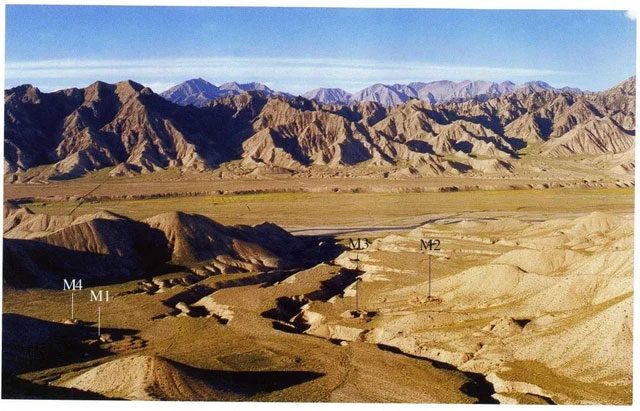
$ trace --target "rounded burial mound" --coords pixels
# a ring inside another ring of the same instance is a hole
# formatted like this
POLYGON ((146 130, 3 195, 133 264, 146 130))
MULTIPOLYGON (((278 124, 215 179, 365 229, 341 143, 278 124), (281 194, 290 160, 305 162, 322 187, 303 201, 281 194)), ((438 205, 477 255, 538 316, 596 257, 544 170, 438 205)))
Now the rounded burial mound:
POLYGON ((178 364, 159 356, 135 355, 114 360, 95 367, 75 377, 56 384, 60 386, 98 393, 111 398, 135 400, 215 400, 221 397, 221 393, 203 381, 190 376, 178 364))

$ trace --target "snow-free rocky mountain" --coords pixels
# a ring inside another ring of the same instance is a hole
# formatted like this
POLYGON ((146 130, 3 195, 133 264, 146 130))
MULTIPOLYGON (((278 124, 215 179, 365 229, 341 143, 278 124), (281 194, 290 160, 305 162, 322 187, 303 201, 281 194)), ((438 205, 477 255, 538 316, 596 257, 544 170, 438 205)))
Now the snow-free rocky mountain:
POLYGON ((193 105, 199 107, 206 105, 208 101, 220 98, 239 94, 249 91, 259 91, 269 96, 274 95, 288 95, 285 93, 275 92, 264 84, 255 82, 240 84, 236 82, 228 82, 217 86, 201 78, 192 79, 177 85, 159 94, 168 100, 181 105, 193 105))
POLYGON ((537 92, 550 90, 571 92, 575 94, 582 93, 579 89, 566 87, 558 89, 551 86, 547 83, 540 81, 529 82, 518 85, 509 81, 498 83, 486 81, 467 81, 456 82, 444 80, 429 82, 414 82, 407 84, 399 84, 387 85, 378 83, 359 91, 352 95, 341 89, 317 89, 303 94, 302 96, 323 103, 356 104, 365 101, 371 101, 379 103, 387 107, 407 102, 411 99, 420 99, 431 103, 450 102, 461 102, 473 99, 479 101, 484 101, 488 99, 498 97, 519 90, 525 90, 531 92, 537 92))
POLYGON ((351 101, 352 95, 346 91, 342 89, 338 88, 319 88, 307 92, 302 94, 302 97, 322 103, 333 104, 347 104, 351 101))
MULTIPOLYGON (((14 180, 23 181, 33 178, 74 178, 109 166, 111 175, 130 175, 175 167, 185 171, 204 171, 230 164, 237 164, 244 170, 267 170, 291 173, 321 171, 328 174, 351 170, 383 170, 391 176, 468 174, 473 175, 518 173, 525 158, 558 159, 577 162, 594 161, 607 173, 632 174, 634 169, 635 103, 635 76, 612 88, 596 93, 548 88, 542 83, 532 83, 526 86, 476 84, 474 91, 502 94, 481 101, 477 99, 439 103, 415 98, 392 106, 368 100, 355 104, 324 104, 306 98, 271 94, 269 89, 243 91, 243 85, 224 85, 225 90, 236 90, 225 97, 206 102, 203 107, 173 103, 140 84, 128 80, 114 84, 97 82, 83 89, 74 88, 45 94, 30 84, 5 90, 5 170, 14 180)), ((411 87, 437 99, 453 90, 461 96, 469 91, 442 83, 436 86, 411 87)), ((216 90, 201 82, 190 85, 203 96, 216 90)), ((389 99, 406 96, 410 89, 398 90, 389 99)), ((374 90, 390 90, 388 86, 381 85, 374 90)))
MULTIPOLYGON (((443 80, 428 82, 414 82, 407 84, 399 84, 387 85, 379 83, 365 88, 353 94, 339 88, 320 88, 305 92, 301 96, 321 103, 346 105, 369 101, 376 102, 386 107, 404 103, 411 99, 419 99, 433 103, 446 102, 461 102, 472 99, 482 101, 509 93, 519 89, 534 92, 551 90, 572 92, 579 95, 580 89, 566 87, 557 89, 542 81, 533 81, 518 85, 509 81, 498 83, 486 81, 466 81, 456 82, 443 80)), ((186 105, 204 106, 207 101, 247 91, 262 91, 267 95, 279 94, 286 96, 291 96, 286 93, 276 92, 260 83, 250 83, 240 85, 236 83, 225 83, 218 87, 202 79, 189 80, 161 93, 162 96, 177 104, 186 105)))

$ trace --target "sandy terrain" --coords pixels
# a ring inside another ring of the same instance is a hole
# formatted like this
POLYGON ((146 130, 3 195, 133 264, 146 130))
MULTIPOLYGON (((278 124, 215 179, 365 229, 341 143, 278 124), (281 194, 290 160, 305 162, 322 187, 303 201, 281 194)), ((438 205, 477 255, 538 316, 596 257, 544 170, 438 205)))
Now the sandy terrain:
POLYGON ((294 243, 311 254, 327 239, 299 243, 274 228, 268 228, 272 241, 243 242, 250 233, 267 233, 264 228, 233 228, 216 225, 206 228, 211 242, 202 244, 200 231, 213 224, 188 215, 153 215, 172 210, 176 203, 140 202, 134 213, 146 218, 138 223, 116 214, 84 214, 102 209, 107 203, 87 203, 70 217, 54 215, 68 205, 66 200, 35 206, 54 216, 6 214, 7 236, 15 241, 43 241, 84 252, 87 246, 108 251, 121 244, 108 224, 136 227, 142 223, 165 234, 174 266, 138 277, 132 268, 129 280, 111 285, 86 282, 84 289, 75 291, 72 319, 70 290, 4 286, 3 329, 4 397, 300 401, 327 401, 487 403, 629 404, 631 400, 632 295, 633 249, 632 189, 598 190, 594 189, 402 194, 338 194, 325 200, 346 211, 357 197, 369 206, 360 212, 324 214, 308 208, 308 199, 276 196, 244 203, 232 196, 221 222, 248 205, 253 210, 240 221, 255 224, 275 216, 278 223, 308 234, 336 234, 337 248, 326 247, 301 261, 284 257, 294 243), (439 239, 439 250, 430 250, 432 268, 431 299, 429 293, 427 252, 420 250, 420 239, 439 239), (372 242, 365 250, 348 250, 349 238, 367 237, 372 242), (91 301, 91 291, 110 291, 110 301, 91 301), (415 205, 396 215, 388 213, 401 201, 415 205), (269 214, 289 201, 289 215, 269 214), (76 231, 92 241, 71 241, 76 231), (102 333, 98 339, 98 308, 102 333), (435 213, 430 204, 442 205, 435 213))

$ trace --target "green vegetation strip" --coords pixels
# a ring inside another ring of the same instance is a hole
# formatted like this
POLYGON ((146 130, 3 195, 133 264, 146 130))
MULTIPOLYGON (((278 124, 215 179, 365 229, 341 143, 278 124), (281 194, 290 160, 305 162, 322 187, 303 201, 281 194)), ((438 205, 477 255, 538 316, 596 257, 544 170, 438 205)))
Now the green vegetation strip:
MULTIPOLYGON (((633 189, 549 189, 545 190, 520 190, 419 193, 269 193, 214 195, 187 197, 171 197, 131 200, 111 200, 87 202, 75 211, 74 215, 89 214, 104 209, 136 219, 142 219, 164 212, 179 211, 202 214, 226 224, 252 224, 268 221, 287 226, 379 226, 402 223, 414 217, 451 213, 476 212, 545 212, 554 213, 563 212, 574 213, 598 211, 617 212, 633 212, 633 189)), ((74 201, 56 201, 25 204, 35 212, 51 214, 68 214, 78 203, 74 201)))

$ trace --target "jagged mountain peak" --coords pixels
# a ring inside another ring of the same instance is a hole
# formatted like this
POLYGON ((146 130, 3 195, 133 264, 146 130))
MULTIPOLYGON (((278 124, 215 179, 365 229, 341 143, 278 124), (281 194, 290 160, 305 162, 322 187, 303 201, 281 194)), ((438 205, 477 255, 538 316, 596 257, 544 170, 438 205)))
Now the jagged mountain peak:
POLYGON ((302 94, 301 96, 309 99, 317 101, 321 103, 333 104, 338 103, 347 104, 351 98, 351 94, 344 90, 340 88, 318 88, 302 94))
POLYGON ((20 100, 27 99, 33 101, 37 100, 41 94, 41 91, 36 87, 30 84, 25 84, 9 89, 5 90, 5 100, 10 97, 20 100))
POLYGON ((111 84, 101 81, 96 81, 83 89, 86 91, 94 91, 99 92, 105 90, 114 90, 116 86, 115 84, 111 84))
MULTIPOLYGON (((204 171, 239 159, 245 169, 307 170, 319 165, 331 169, 343 167, 393 167, 397 164, 407 164, 426 173, 511 173, 520 150, 529 146, 529 153, 552 152, 556 155, 605 154, 609 147, 621 154, 628 149, 635 127, 635 84, 630 79, 602 93, 575 93, 555 89, 538 91, 512 87, 513 83, 469 82, 440 82, 385 85, 380 83, 361 91, 347 103, 324 104, 313 98, 287 96, 263 90, 227 93, 213 100, 206 100, 203 107, 184 107, 166 100, 141 84, 129 80, 113 84, 98 82, 85 88, 43 93, 34 87, 25 85, 5 91, 5 170, 18 176, 35 175, 23 172, 42 165, 37 178, 74 178, 103 167, 114 167, 111 175, 128 175, 175 167, 185 171, 204 171), (448 93, 450 100, 437 102, 448 93)), ((254 83, 247 83, 249 88, 260 88, 254 83)))
POLYGON ((529 81, 515 87, 518 89, 528 89, 528 90, 536 92, 540 91, 555 90, 552 86, 547 83, 543 81, 529 81))
POLYGON ((192 104, 197 106, 201 106, 209 100, 219 97, 219 88, 213 84, 201 78, 194 78, 196 79, 191 79, 172 87, 160 94, 164 98, 177 104, 186 105, 192 104))
POLYGON ((234 90, 239 92, 244 91, 239 83, 238 83, 234 81, 230 81, 232 82, 227 82, 220 85, 219 89, 230 90, 234 90))
POLYGON ((132 90, 136 92, 140 92, 141 90, 145 88, 145 86, 132 80, 125 80, 123 81, 117 82, 115 85, 117 90, 118 89, 127 90, 132 90))
POLYGON ((220 85, 219 88, 221 90, 236 91, 234 92, 240 93, 248 91, 253 91, 274 92, 268 87, 264 83, 255 82, 243 83, 239 83, 235 81, 227 82, 220 85))
POLYGON ((600 92, 601 94, 614 93, 619 92, 628 95, 634 95, 636 91, 636 76, 634 75, 627 79, 606 90, 600 92))
POLYGON ((209 101, 250 91, 259 91, 271 95, 276 93, 264 84, 256 82, 245 83, 241 84, 234 81, 223 83, 219 87, 200 78, 185 81, 159 94, 171 102, 181 105, 193 105, 198 107, 202 107, 207 105, 209 101))

